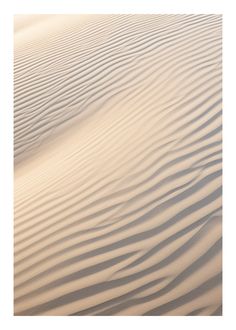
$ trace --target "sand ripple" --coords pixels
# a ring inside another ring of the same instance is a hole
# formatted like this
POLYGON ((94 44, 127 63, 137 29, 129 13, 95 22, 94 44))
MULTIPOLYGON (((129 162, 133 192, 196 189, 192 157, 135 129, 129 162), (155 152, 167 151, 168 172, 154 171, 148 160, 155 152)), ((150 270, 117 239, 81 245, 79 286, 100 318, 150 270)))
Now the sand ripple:
POLYGON ((15 104, 14 109, 15 121, 15 314, 20 315, 221 315, 221 51, 221 15, 110 15, 62 16, 51 16, 15 17, 15 104))

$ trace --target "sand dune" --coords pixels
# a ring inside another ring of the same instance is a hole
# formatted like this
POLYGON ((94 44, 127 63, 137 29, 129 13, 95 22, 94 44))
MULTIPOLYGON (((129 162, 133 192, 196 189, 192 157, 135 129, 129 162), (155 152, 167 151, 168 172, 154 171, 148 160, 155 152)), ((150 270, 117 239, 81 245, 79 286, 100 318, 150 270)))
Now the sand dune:
POLYGON ((14 100, 15 208, 15 290, 15 315, 221 315, 221 235, 221 42, 221 15, 68 15, 15 16, 14 100))

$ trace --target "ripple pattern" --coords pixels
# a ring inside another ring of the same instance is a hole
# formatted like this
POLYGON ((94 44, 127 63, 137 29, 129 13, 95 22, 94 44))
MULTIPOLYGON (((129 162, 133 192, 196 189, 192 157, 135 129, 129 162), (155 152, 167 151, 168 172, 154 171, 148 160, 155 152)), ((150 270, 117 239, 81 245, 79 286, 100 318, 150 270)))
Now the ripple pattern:
POLYGON ((15 16, 14 104, 15 206, 14 235, 15 269, 14 280, 15 315, 222 315, 222 241, 222 184, 221 135, 222 125, 221 64, 222 43, 220 15, 40 15, 36 17, 32 15, 27 17, 15 16))

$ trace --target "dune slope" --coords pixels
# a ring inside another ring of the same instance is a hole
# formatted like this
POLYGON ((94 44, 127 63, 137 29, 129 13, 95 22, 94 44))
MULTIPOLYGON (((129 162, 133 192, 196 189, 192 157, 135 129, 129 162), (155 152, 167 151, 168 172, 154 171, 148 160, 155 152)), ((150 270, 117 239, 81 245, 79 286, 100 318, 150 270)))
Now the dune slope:
POLYGON ((221 315, 222 286, 221 273, 221 221, 221 47, 221 15, 67 15, 15 16, 14 103, 15 208, 14 233, 15 252, 14 279, 15 315, 221 315))

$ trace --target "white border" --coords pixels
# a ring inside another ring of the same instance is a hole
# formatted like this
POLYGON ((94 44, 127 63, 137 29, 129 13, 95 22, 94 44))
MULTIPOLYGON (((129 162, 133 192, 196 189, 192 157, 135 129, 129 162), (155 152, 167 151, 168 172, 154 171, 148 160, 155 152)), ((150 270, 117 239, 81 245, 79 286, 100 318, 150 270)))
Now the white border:
POLYGON ((12 314, 13 284, 13 70, 12 66, 13 60, 13 18, 9 11, 6 16, 1 15, 0 20, 0 31, 1 49, 0 53, 1 57, 0 64, 1 80, 0 89, 1 93, 0 128, 0 144, 1 148, 0 173, 0 253, 0 320, 12 314))
POLYGON ((1 1, 0 33, 1 49, 0 73, 1 81, 1 93, 0 128, 1 158, 0 165, 0 290, 0 328, 5 329, 40 329, 44 328, 49 329, 53 328, 62 329, 66 327, 75 328, 81 327, 86 328, 111 328, 118 329, 131 327, 139 329, 153 327, 180 329, 196 329, 209 327, 213 329, 234 329, 236 324, 234 320, 235 307, 235 285, 236 281, 235 262, 235 246, 236 234, 234 201, 236 196, 235 189, 235 150, 234 146, 236 142, 235 99, 235 81, 236 77, 235 66, 236 57, 235 50, 235 30, 236 12, 233 5, 234 1, 201 0, 191 1, 171 0, 155 1, 145 0, 141 1, 135 0, 118 0, 114 1, 86 0, 79 1, 73 0, 20 0, 10 1, 1 1), (223 78, 224 130, 224 191, 223 195, 224 215, 224 229, 223 234, 224 256, 223 260, 224 266, 223 280, 224 286, 224 294, 223 317, 98 317, 13 317, 13 310, 13 188, 13 167, 12 163, 13 155, 13 72, 12 68, 13 58, 13 14, 39 14, 41 13, 47 14, 120 13, 125 13, 200 14, 223 14, 224 27, 223 32, 224 53, 223 57, 224 71, 223 78))
POLYGON ((138 14, 149 13, 155 13, 174 14, 178 13, 182 14, 193 13, 205 14, 209 13, 221 14, 224 9, 224 5, 228 1, 214 0, 153 0, 121 0, 117 1, 107 0, 46 0, 35 1, 31 0, 22 0, 20 1, 14 0, 9 2, 13 4, 10 9, 11 12, 22 14, 42 13, 63 14, 104 13, 104 14, 109 13, 134 13, 138 14))

